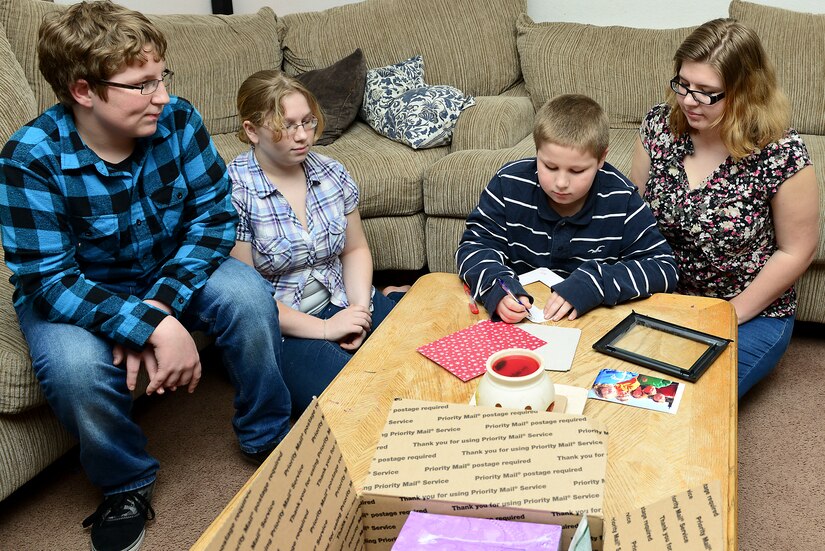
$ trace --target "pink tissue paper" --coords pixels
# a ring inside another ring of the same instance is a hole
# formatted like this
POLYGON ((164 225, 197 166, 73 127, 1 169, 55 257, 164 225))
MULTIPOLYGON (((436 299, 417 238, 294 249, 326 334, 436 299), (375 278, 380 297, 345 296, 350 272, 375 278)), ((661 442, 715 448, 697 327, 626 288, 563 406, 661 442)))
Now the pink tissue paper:
POLYGON ((393 546, 392 551, 434 550, 443 551, 523 551, 544 550, 559 551, 561 538, 561 526, 434 514, 411 512, 393 546))

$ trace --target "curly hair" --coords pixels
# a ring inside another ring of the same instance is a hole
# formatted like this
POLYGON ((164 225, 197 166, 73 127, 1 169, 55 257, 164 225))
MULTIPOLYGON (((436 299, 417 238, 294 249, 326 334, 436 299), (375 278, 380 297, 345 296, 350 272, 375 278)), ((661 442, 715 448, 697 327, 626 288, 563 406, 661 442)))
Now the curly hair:
POLYGON ((49 13, 40 26, 37 50, 40 71, 51 86, 61 103, 70 107, 75 103, 70 92, 70 86, 81 79, 85 79, 97 95, 107 101, 107 87, 100 82, 135 62, 146 63, 150 54, 158 61, 165 59, 167 40, 145 15, 105 0, 75 3, 64 10, 49 13))
MULTIPOLYGON (((757 34, 751 29, 732 19, 720 18, 702 24, 685 39, 674 55, 674 69, 677 76, 683 64, 688 61, 707 64, 716 70, 722 80, 725 93, 723 113, 715 123, 723 142, 734 159, 740 159, 783 137, 790 124, 790 110, 788 100, 778 85, 774 67, 766 53, 757 34)), ((674 133, 678 135, 689 131, 689 123, 679 107, 676 94, 670 90, 667 101, 671 108, 669 122, 674 133)))

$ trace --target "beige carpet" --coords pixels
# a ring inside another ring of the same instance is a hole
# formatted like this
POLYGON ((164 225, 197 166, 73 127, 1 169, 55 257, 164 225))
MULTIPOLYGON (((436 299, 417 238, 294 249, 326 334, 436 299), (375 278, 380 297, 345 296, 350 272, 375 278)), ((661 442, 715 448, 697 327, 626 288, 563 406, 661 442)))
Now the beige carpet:
MULTIPOLYGON (((825 380, 820 373, 825 362, 825 326, 798 324, 789 350, 776 372, 748 395, 740 405, 739 472, 739 547, 742 551, 823 549, 820 529, 825 523, 823 476, 825 472, 825 440, 821 420, 825 405, 825 380)), ((188 549, 254 470, 239 455, 230 425, 232 410, 232 387, 223 374, 212 367, 193 396, 181 392, 139 401, 135 412, 150 441, 149 449, 162 462, 153 503, 158 515, 148 528, 143 551, 188 549)), ((83 475, 74 452, 67 456, 0 504, 0 550, 63 550, 88 549, 88 534, 79 526, 83 518, 95 510, 101 497, 83 475)))

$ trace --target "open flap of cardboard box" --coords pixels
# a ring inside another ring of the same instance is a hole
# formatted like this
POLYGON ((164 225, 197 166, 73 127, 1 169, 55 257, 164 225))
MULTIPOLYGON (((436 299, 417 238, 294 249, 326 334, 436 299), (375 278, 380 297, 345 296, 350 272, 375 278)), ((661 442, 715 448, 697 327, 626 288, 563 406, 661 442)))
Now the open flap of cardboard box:
POLYGON ((719 482, 673 496, 639 510, 602 520, 607 431, 598 422, 579 416, 408 400, 398 400, 393 403, 361 495, 357 494, 336 441, 316 401, 312 403, 282 442, 199 542, 209 549, 268 549, 389 550, 411 511, 562 525, 562 549, 567 549, 582 516, 586 513, 592 548, 618 551, 722 549, 723 534, 719 482))
POLYGON ((256 474, 235 498, 232 505, 219 519, 220 523, 206 547, 211 550, 264 549, 291 550, 322 549, 349 551, 364 550, 364 545, 359 500, 337 444, 317 402, 314 400, 284 439, 262 465, 256 474))
POLYGON ((648 506, 611 518, 604 529, 605 551, 635 550, 640 551, 685 551, 696 550, 719 551, 724 550, 724 528, 721 497, 721 483, 717 480, 693 489, 668 497, 648 506))

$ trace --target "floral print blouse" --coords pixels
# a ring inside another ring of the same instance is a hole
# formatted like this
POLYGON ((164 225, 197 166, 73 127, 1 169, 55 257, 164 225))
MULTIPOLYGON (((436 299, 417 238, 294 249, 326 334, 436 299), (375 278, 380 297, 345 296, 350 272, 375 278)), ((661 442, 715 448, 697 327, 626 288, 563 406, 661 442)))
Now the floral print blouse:
MULTIPOLYGON (((658 222, 660 230, 671 246, 680 271, 677 292, 730 299, 742 292, 753 280, 776 249, 775 231, 771 215, 770 202, 782 183, 811 163, 806 147, 797 132, 791 129, 780 139, 738 161, 728 157, 697 189, 690 189, 684 166, 684 158, 695 150, 691 138, 687 133, 677 136, 672 133, 668 123, 669 107, 664 103, 652 108, 643 121, 640 130, 641 140, 651 159, 651 168, 644 196, 658 222)), ((797 297, 792 286, 760 314, 769 317, 780 317, 795 314, 797 297)))

